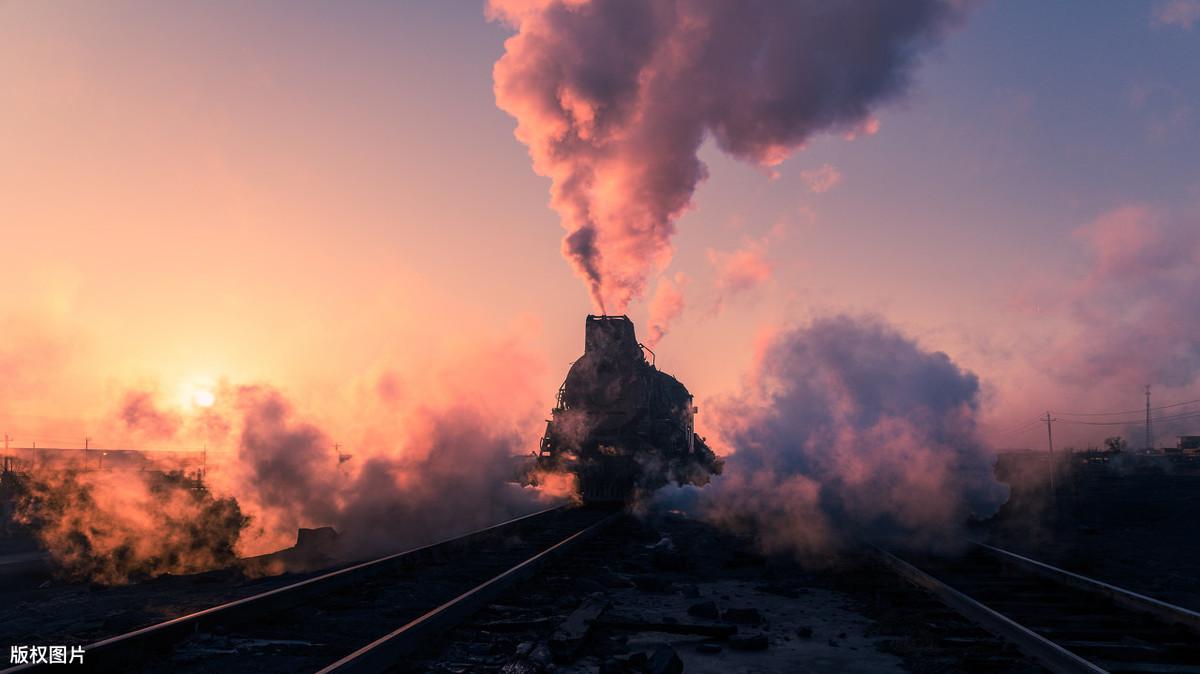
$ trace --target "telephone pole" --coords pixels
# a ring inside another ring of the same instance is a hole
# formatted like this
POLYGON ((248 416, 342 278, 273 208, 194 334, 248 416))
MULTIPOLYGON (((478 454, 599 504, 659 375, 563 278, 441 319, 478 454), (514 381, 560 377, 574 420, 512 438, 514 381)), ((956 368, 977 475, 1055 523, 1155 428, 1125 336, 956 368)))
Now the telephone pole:
POLYGON ((1151 422, 1151 389, 1150 385, 1145 385, 1146 407, 1145 434, 1145 444, 1146 452, 1149 453, 1153 450, 1153 446, 1151 422))
POLYGON ((1048 440, 1048 446, 1050 463, 1049 476, 1051 494, 1055 494, 1055 483, 1054 479, 1055 469, 1052 433, 1052 422, 1057 419, 1051 417, 1050 412, 1046 411, 1045 420, 1047 426, 1048 440))

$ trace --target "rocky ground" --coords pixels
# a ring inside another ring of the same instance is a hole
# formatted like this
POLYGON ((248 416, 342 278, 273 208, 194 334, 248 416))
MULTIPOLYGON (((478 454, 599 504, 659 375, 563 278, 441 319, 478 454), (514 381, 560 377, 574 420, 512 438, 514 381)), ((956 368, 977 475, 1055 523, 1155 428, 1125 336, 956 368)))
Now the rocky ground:
POLYGON ((534 673, 539 672, 929 672, 962 671, 1029 672, 1041 670, 1017 653, 866 559, 848 558, 826 571, 806 571, 787 559, 769 559, 755 554, 748 543, 678 515, 666 515, 650 521, 629 517, 586 548, 559 561, 537 579, 513 591, 440 640, 424 656, 403 666, 401 671, 534 673))

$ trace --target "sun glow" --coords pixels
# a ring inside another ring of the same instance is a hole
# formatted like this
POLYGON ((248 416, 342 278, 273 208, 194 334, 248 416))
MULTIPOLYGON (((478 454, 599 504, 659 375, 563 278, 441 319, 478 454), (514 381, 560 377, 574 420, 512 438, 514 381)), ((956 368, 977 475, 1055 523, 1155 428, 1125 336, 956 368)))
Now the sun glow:
POLYGON ((215 404, 217 386, 212 378, 204 376, 187 379, 180 383, 179 389, 179 406, 185 410, 191 410, 209 408, 215 404))
POLYGON ((206 408, 211 407, 215 401, 215 395, 213 391, 206 389, 196 389, 192 395, 192 401, 196 406, 206 408))

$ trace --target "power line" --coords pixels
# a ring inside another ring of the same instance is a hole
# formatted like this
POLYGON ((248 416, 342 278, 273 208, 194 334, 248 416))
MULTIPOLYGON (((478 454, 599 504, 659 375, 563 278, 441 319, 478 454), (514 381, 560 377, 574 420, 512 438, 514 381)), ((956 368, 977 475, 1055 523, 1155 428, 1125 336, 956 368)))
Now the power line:
MULTIPOLYGON (((1089 421, 1066 419, 1055 417, 1055 421, 1062 423, 1074 425, 1103 426, 1124 426, 1145 424, 1145 418, 1134 418, 1111 421, 1089 421)), ((1038 417, 1027 422, 1004 430, 993 432, 992 436, 1002 436, 1026 430, 1045 422, 1045 417, 1038 417)), ((1163 416, 1152 416, 1150 420, 1154 422, 1163 422, 1184 420, 1200 418, 1200 411, 1190 411, 1178 414, 1163 416)), ((1175 407, 1179 405, 1172 405, 1153 409, 1165 409, 1169 407, 1175 407)))
MULTIPOLYGON (((1095 412, 1083 413, 1061 412, 1054 412, 1055 414, 1065 416, 1082 416, 1086 417, 1095 416, 1114 416, 1122 414, 1141 414, 1145 409, 1135 409, 1131 410, 1108 412, 1095 412)), ((1173 408, 1191 404, 1200 403, 1200 399, 1196 399, 1150 408, 1153 411, 1173 408)))
MULTIPOLYGON (((1060 422, 1076 425, 1105 426, 1118 426, 1141 425, 1146 423, 1146 419, 1132 419, 1102 422, 1098 421, 1094 422, 1074 420, 1059 419, 1060 422)), ((1151 422, 1176 421, 1189 419, 1200 418, 1200 412, 1189 412, 1187 413, 1162 417, 1154 417, 1150 418, 1151 422)))
POLYGON ((1002 436, 1012 434, 1032 428, 1040 424, 1044 421, 1041 417, 1037 417, 1023 424, 1005 430, 994 432, 992 436, 1002 436))

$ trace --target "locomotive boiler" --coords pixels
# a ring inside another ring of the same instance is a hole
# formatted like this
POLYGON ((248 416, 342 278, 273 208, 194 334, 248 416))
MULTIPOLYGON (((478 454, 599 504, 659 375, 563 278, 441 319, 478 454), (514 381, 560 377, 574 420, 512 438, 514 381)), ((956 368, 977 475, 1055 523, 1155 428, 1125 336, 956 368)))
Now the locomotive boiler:
POLYGON ((584 353, 571 366, 560 390, 535 461, 542 471, 574 473, 583 499, 589 502, 625 502, 670 483, 702 485, 721 470, 721 462, 694 429, 694 416, 697 411, 692 396, 681 382, 656 368, 654 354, 637 341, 633 323, 627 316, 591 315, 586 317, 584 353))

